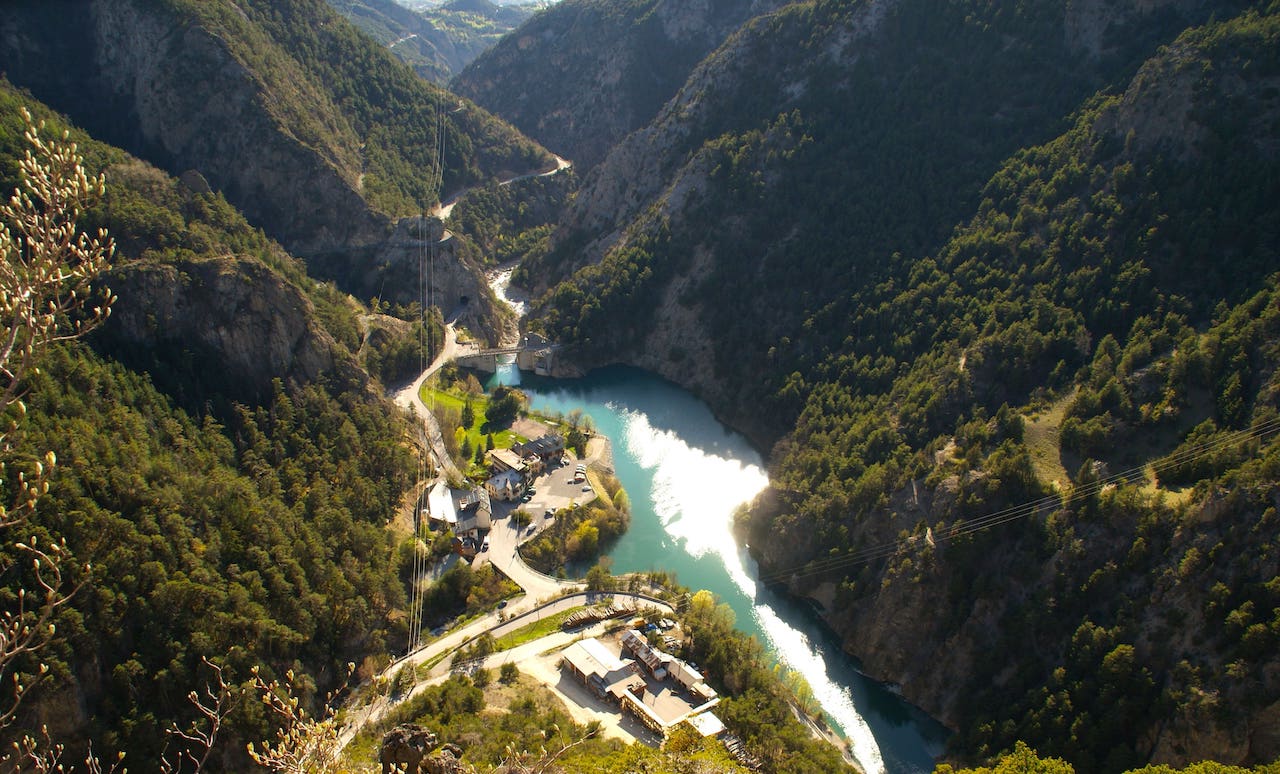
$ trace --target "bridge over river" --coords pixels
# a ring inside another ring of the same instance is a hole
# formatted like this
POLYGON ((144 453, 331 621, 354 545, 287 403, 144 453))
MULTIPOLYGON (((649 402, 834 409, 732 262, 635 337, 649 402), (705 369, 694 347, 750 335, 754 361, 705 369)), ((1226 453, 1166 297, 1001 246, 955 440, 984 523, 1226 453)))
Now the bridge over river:
POLYGON ((455 363, 462 367, 475 369, 492 373, 503 359, 514 357, 516 365, 520 370, 533 372, 538 375, 548 376, 552 374, 555 361, 555 351, 559 348, 537 333, 527 333, 522 336, 518 344, 481 349, 459 350, 455 363))

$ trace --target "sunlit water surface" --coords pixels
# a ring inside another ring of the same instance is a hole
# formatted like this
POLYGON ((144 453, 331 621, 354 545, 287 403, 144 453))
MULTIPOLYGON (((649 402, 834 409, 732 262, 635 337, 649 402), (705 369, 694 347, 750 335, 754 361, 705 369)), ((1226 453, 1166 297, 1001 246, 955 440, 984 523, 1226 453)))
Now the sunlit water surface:
POLYGON ((646 372, 625 368, 602 369, 581 380, 537 379, 505 365, 490 383, 519 383, 538 411, 567 413, 577 407, 592 418, 599 432, 612 439, 615 472, 633 502, 631 528, 610 552, 615 574, 660 568, 676 574, 682 585, 714 592, 734 610, 738 628, 758 637, 782 664, 804 676, 834 727, 850 741, 854 756, 865 771, 910 774, 929 771, 946 738, 946 729, 883 687, 863 676, 839 647, 838 641, 803 604, 780 596, 757 583, 757 565, 732 536, 732 515, 736 507, 754 497, 768 482, 758 453, 714 418, 707 406, 680 388, 646 372))

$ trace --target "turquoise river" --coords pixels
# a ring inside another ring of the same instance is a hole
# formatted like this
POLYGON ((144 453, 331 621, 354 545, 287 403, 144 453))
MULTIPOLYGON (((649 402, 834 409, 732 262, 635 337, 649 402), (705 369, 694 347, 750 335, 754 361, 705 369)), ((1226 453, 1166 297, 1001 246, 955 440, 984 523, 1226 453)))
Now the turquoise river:
POLYGON ((659 568, 674 573, 684 586, 712 591, 734 609, 738 628, 758 637, 781 663, 805 677, 833 725, 850 741, 854 756, 867 772, 897 774, 929 772, 946 739, 946 729, 884 687, 862 675, 835 638, 804 604, 777 594, 757 582, 755 561, 734 540, 731 528, 733 510, 768 484, 760 455, 743 438, 718 422, 706 405, 686 391, 645 371, 614 366, 575 380, 542 379, 518 372, 513 366, 501 366, 491 383, 520 384, 536 411, 567 413, 577 407, 592 418, 598 431, 611 439, 616 475, 630 495, 633 511, 630 529, 610 552, 614 574, 659 568))

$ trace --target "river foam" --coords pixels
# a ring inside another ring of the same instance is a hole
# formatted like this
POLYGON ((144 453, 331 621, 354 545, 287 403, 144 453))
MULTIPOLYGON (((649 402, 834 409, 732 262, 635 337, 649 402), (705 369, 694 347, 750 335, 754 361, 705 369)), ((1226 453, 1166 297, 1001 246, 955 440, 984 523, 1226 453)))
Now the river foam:
POLYGON ((654 428, 644 412, 623 409, 622 413, 624 432, 623 442, 642 468, 650 471, 653 477, 652 504, 665 529, 692 556, 714 555, 722 562, 733 583, 751 603, 752 613, 767 639, 767 646, 785 666, 804 677, 824 711, 848 736, 856 761, 870 774, 882 774, 886 769, 881 751, 868 724, 856 710, 849 690, 831 679, 824 655, 805 634, 783 621, 771 607, 760 603, 755 563, 736 543, 732 529, 733 512, 739 504, 750 500, 768 485, 767 473, 758 466, 719 456, 692 446, 670 431, 654 428))

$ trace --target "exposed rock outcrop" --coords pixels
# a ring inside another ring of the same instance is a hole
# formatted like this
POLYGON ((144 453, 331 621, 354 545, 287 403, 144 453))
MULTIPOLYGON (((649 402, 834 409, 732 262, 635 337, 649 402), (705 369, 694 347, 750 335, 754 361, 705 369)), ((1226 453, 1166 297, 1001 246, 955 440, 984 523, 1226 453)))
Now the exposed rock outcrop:
POLYGON ((180 383, 206 385, 210 393, 255 403, 269 396, 273 380, 280 379, 287 385, 302 386, 326 376, 338 387, 368 389, 368 377, 345 350, 317 322, 312 304, 299 290, 266 267, 254 261, 226 258, 162 264, 136 263, 115 268, 105 280, 119 298, 109 321, 95 340, 125 360, 139 360, 161 383, 169 376, 181 376, 180 383))
POLYGON ((32 50, 7 72, 17 84, 31 84, 41 98, 67 113, 98 137, 148 159, 176 174, 194 168, 257 224, 296 254, 379 241, 388 225, 386 217, 372 210, 359 193, 360 150, 358 137, 326 95, 311 86, 290 60, 273 55, 266 41, 232 17, 225 20, 231 29, 222 32, 206 24, 193 24, 161 5, 140 3, 135 0, 95 0, 66 32, 81 41, 78 59, 89 62, 84 72, 68 69, 57 83, 35 71, 45 70, 58 42, 40 37, 34 12, 19 6, 8 22, 8 38, 32 50), (287 107, 271 95, 287 81, 293 102, 287 107), (246 62, 226 40, 233 34, 246 53, 262 61, 246 62))
MULTIPOLYGON (((220 0, 190 6, 132 0, 96 0, 70 16, 43 2, 15 2, 0 21, 0 54, 7 76, 96 136, 193 183, 221 193, 254 224, 307 263, 311 271, 366 299, 376 294, 389 301, 417 300, 417 266, 397 259, 402 232, 393 216, 414 210, 407 184, 420 199, 431 194, 406 182, 406 166, 421 179, 437 175, 422 154, 403 155, 382 135, 417 136, 439 130, 452 137, 443 185, 457 186, 526 172, 548 164, 546 152, 471 104, 440 116, 438 126, 404 128, 404 119, 374 103, 390 94, 417 105, 444 98, 404 72, 387 73, 377 60, 386 53, 338 33, 315 33, 288 27, 320 20, 319 28, 347 24, 317 0, 303 1, 273 28, 262 4, 243 7, 220 0), (330 67, 341 79, 372 81, 369 94, 350 95, 341 84, 327 84, 312 67, 330 67), (345 69, 324 59, 353 51, 367 53, 372 61, 367 72, 355 67, 345 69)), ((482 292, 460 291, 481 308, 491 302, 482 292)), ((494 319, 498 311, 488 308, 475 313, 476 319, 494 319)), ((454 273, 478 276, 474 266, 462 266, 454 273)))
POLYGON ((343 270, 343 265, 353 262, 364 268, 348 277, 349 291, 361 298, 377 297, 389 302, 404 302, 425 299, 429 305, 438 307, 446 318, 454 319, 482 338, 496 344, 508 323, 509 311, 497 301, 478 262, 478 250, 470 241, 447 230, 439 219, 431 217, 407 217, 397 222, 384 241, 357 251, 346 250, 315 255, 308 260, 309 266, 324 276, 343 270))

